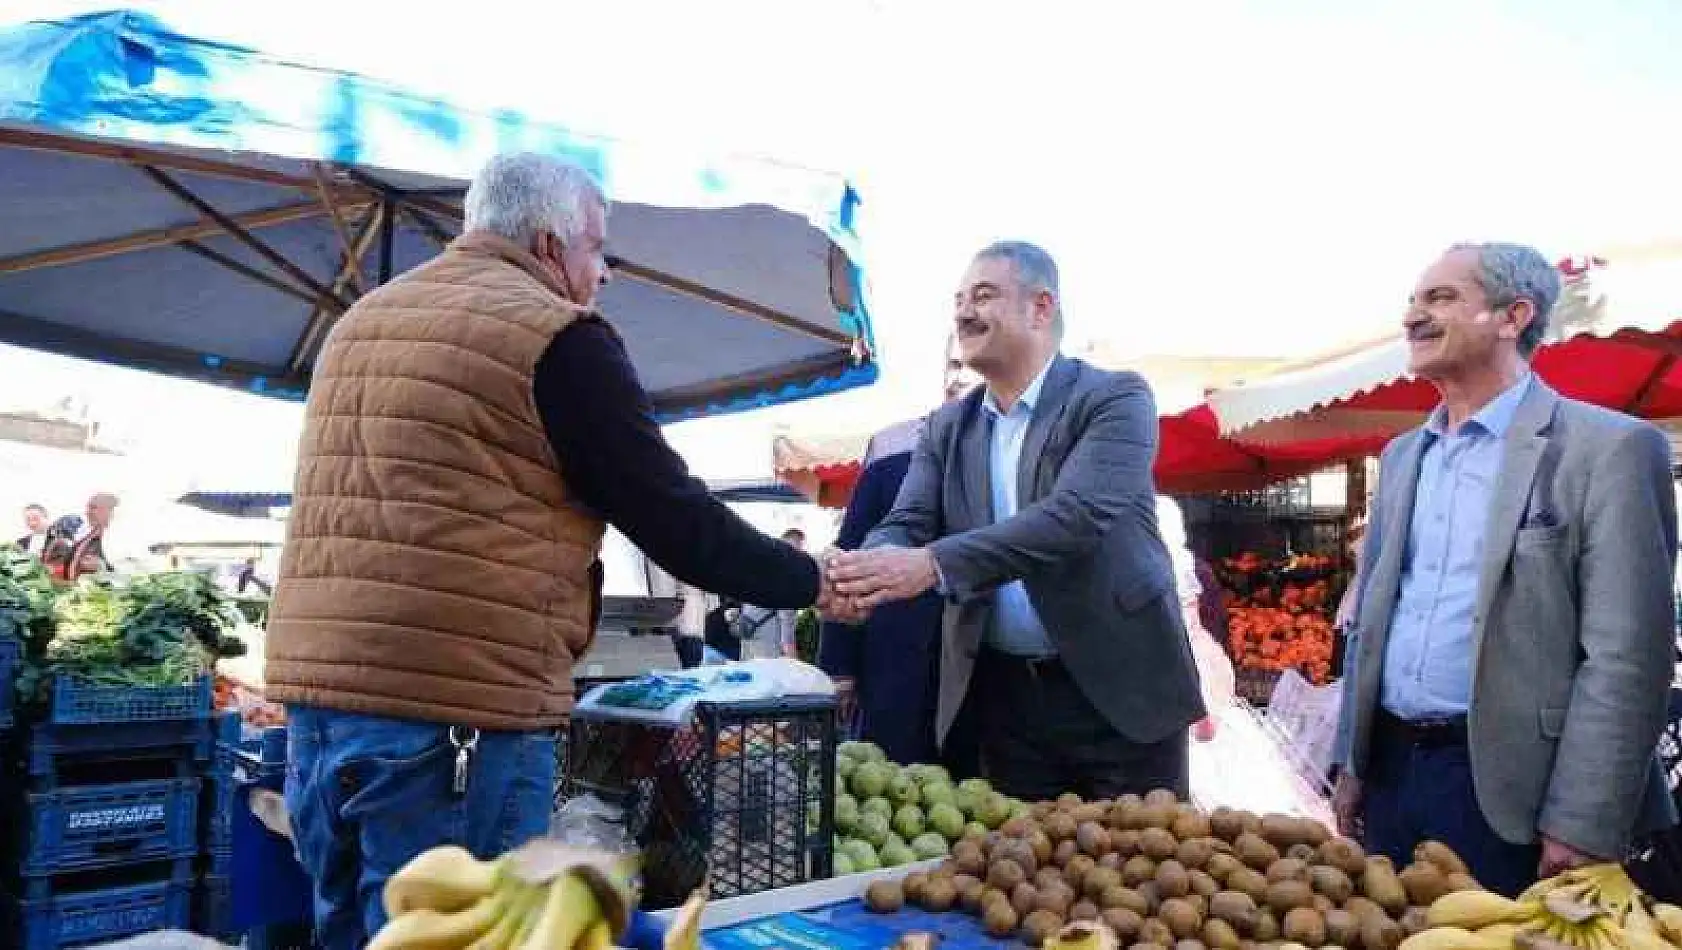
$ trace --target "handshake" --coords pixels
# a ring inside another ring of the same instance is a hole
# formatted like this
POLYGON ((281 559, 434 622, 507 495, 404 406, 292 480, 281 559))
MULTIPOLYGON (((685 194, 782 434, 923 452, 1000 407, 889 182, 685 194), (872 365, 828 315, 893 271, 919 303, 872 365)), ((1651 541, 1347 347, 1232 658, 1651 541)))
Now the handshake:
POLYGON ((937 586, 941 580, 933 554, 929 549, 886 546, 851 552, 830 549, 817 558, 820 574, 820 589, 816 607, 825 620, 853 624, 863 623, 874 609, 885 603, 913 598, 937 586))

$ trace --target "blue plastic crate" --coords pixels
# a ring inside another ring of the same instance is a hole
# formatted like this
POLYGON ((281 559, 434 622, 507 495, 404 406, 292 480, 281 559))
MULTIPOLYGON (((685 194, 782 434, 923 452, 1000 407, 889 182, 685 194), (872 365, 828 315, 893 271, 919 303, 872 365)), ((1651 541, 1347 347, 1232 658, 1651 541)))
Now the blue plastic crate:
POLYGON ((318 944, 314 941, 310 924, 306 920, 282 924, 278 924, 255 927, 244 933, 244 950, 318 950, 318 944))
POLYGON ((164 929, 186 929, 191 921, 191 884, 174 881, 164 881, 52 896, 45 899, 14 903, 14 913, 20 950, 49 950, 100 943, 164 929))
POLYGON ((15 665, 21 650, 21 644, 11 635, 0 635, 0 730, 10 729, 14 723, 13 707, 14 699, 15 665))
POLYGON ((58 785, 58 772, 69 765, 100 761, 167 760, 176 764, 176 777, 191 777, 201 772, 204 764, 213 760, 214 736, 209 719, 165 721, 136 721, 95 725, 70 725, 43 723, 30 727, 27 745, 28 773, 38 790, 58 785))
POLYGON ((232 848, 232 815, 236 797, 236 786, 230 766, 219 760, 204 779, 202 800, 202 842, 208 851, 226 850, 232 848))
POLYGON ((207 874, 195 888, 192 915, 192 931, 231 944, 238 944, 245 928, 236 927, 232 880, 228 876, 207 874))
POLYGON ((48 722, 60 725, 82 725, 207 719, 213 714, 213 681, 206 675, 187 685, 162 687, 100 686, 61 676, 55 678, 48 722))
POLYGON ((196 852, 200 782, 195 779, 174 779, 67 788, 27 796, 27 846, 22 855, 21 872, 26 876, 42 876, 132 863, 190 856, 196 852))

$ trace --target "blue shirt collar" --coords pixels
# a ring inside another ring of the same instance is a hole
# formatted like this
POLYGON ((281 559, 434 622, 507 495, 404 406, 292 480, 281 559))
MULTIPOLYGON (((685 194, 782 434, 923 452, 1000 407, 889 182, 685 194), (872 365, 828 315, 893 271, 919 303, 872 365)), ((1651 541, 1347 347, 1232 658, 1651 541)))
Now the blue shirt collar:
MULTIPOLYGON (((1498 438, 1503 437, 1529 389, 1534 374, 1527 368, 1515 383, 1490 401, 1468 420, 1468 424, 1475 424, 1483 431, 1498 438)), ((1446 408, 1440 404, 1428 418, 1425 427, 1433 436, 1442 437, 1447 431, 1446 408)))
MULTIPOLYGON (((1025 407, 1030 416, 1038 401, 1042 389, 1051 369, 1058 357, 1054 353, 1051 358, 1019 397, 1017 404, 1025 407)), ((1004 414, 999 407, 990 386, 985 395, 983 404, 987 411, 996 417, 1002 417, 1004 414)))

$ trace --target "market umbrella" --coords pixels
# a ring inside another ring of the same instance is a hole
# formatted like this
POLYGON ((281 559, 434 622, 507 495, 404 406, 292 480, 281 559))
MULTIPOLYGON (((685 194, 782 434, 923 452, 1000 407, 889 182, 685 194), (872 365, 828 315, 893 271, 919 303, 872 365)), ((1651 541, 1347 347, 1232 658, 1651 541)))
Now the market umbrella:
POLYGON ((365 77, 276 60, 254 50, 178 34, 147 14, 123 11, 0 28, 0 341, 301 400, 323 339, 339 315, 364 292, 431 257, 459 231, 465 183, 492 155, 517 149, 567 156, 595 172, 614 200, 610 253, 617 277, 600 306, 622 334, 663 422, 754 408, 866 386, 877 377, 853 220, 859 197, 844 179, 760 160, 700 157, 589 135, 534 116, 467 109, 365 77))
MULTIPOLYGON (((1598 256, 1560 262, 1565 291, 1549 323, 1549 341, 1536 352, 1532 365, 1539 376, 1568 397, 1660 421, 1682 418, 1682 374, 1675 363, 1682 347, 1682 249, 1661 246, 1644 255, 1632 254, 1623 265, 1598 256)), ((1287 367, 1269 377, 1211 394, 1210 403, 1219 420, 1221 433, 1247 446, 1301 451, 1316 444, 1343 443, 1343 448, 1371 455, 1398 433, 1419 424, 1438 400, 1435 388, 1407 373, 1407 347, 1393 335, 1287 367)))

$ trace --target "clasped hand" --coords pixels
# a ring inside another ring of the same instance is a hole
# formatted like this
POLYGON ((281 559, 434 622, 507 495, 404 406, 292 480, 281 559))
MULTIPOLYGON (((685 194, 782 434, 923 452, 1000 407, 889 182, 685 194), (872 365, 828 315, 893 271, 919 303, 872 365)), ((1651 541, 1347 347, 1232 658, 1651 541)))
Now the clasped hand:
POLYGON ((913 598, 936 586, 939 578, 933 555, 927 548, 908 548, 888 546, 853 552, 830 550, 821 557, 822 585, 817 607, 826 620, 853 624, 862 623, 875 608, 885 603, 913 598))

